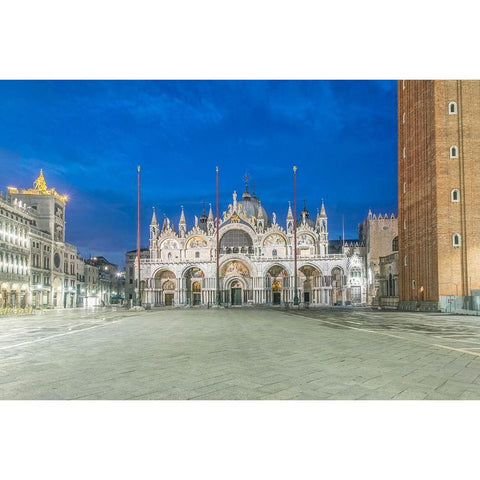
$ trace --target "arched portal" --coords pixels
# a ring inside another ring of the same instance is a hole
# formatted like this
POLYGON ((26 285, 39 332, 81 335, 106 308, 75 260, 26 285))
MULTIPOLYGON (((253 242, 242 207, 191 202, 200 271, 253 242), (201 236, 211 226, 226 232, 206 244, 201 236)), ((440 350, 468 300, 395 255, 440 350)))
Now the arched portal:
POLYGON ((175 293, 177 284, 175 275, 172 271, 168 270, 160 270, 156 272, 154 279, 154 304, 156 305, 173 306, 175 303, 175 293))
POLYGON ((186 300, 187 304, 192 305, 202 305, 202 284, 204 276, 204 272, 198 267, 191 267, 184 273, 185 282, 186 300))
POLYGON ((287 290, 289 286, 288 278, 288 274, 286 270, 283 266, 279 265, 274 265, 268 269, 266 276, 267 299, 267 303, 271 303, 274 305, 279 305, 286 300, 285 296, 287 290))
POLYGON ((342 305, 344 302, 344 273, 342 268, 337 266, 338 267, 333 268, 331 272, 332 297, 333 305, 342 305))
POLYGON ((319 290, 321 286, 321 273, 319 269, 311 265, 305 265, 299 268, 299 275, 300 297, 305 304, 314 303, 320 303, 319 294, 319 290))
POLYGON ((252 289, 251 291, 252 275, 250 269, 246 262, 238 259, 233 259, 222 265, 220 269, 221 283, 224 287, 223 297, 226 302, 235 305, 241 305, 242 303, 246 303, 252 300, 252 289))

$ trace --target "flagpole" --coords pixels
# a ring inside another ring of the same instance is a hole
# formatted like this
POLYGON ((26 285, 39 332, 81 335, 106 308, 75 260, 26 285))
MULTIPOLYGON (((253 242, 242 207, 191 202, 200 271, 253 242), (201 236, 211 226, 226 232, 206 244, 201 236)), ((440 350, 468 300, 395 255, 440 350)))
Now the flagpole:
POLYGON ((295 165, 293 168, 294 192, 294 305, 299 305, 298 289, 297 272, 297 220, 296 197, 296 174, 297 168, 295 165))
POLYGON ((140 203, 141 198, 140 193, 141 183, 140 174, 141 168, 139 164, 137 167, 137 257, 138 279, 138 292, 137 305, 141 306, 142 301, 141 296, 141 285, 140 262, 140 241, 141 223, 140 212, 141 214, 140 203))
POLYGON ((219 277, 220 279, 219 270, 219 168, 217 165, 216 170, 216 301, 217 305, 220 305, 220 292, 219 277))

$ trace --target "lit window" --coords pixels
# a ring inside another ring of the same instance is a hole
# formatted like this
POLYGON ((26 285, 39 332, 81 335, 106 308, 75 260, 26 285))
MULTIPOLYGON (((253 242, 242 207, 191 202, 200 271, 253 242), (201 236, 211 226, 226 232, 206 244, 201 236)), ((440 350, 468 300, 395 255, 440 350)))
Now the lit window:
POLYGON ((451 191, 451 201, 454 202, 460 202, 460 193, 458 189, 455 189, 451 191))
POLYGON ((404 91, 405 87, 405 80, 402 80, 402 88, 404 91))
POLYGON ((402 120, 403 124, 405 124, 405 120, 406 116, 404 112, 403 115, 402 120))
POLYGON ((454 233, 452 237, 452 243, 454 247, 458 247, 461 246, 461 237, 458 233, 454 233))
POLYGON ((404 266, 407 266, 407 255, 405 255, 404 258, 404 266))
POLYGON ((451 146, 450 149, 450 158, 458 158, 458 148, 455 146, 451 146))
POLYGON ((406 156, 406 149, 407 148, 403 147, 403 158, 407 157, 406 156))
POLYGON ((406 193, 406 184, 404 181, 403 186, 403 193, 406 193))
POLYGON ((457 106, 456 102, 450 102, 448 107, 448 111, 449 115, 452 115, 457 114, 457 106))
POLYGON ((404 219, 403 226, 403 227, 405 231, 407 227, 406 226, 406 219, 404 219))

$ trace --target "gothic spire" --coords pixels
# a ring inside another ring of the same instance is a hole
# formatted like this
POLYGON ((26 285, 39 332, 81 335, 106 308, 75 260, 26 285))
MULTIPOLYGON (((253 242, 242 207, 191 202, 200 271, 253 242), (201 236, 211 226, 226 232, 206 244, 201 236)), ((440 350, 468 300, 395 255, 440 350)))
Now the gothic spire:
POLYGON ((322 200, 322 204, 320 214, 321 217, 326 217, 326 212, 323 199, 322 200))
POLYGON ((291 207, 291 203, 290 201, 288 202, 289 206, 287 216, 287 220, 289 219, 293 219, 293 215, 291 207))
POLYGON ((153 212, 152 216, 151 225, 158 225, 158 222, 156 216, 155 208, 153 205, 152 209, 153 207, 153 212))
POLYGON ((259 201, 258 211, 258 215, 257 218, 260 219, 264 219, 263 210, 261 206, 261 201, 259 201))

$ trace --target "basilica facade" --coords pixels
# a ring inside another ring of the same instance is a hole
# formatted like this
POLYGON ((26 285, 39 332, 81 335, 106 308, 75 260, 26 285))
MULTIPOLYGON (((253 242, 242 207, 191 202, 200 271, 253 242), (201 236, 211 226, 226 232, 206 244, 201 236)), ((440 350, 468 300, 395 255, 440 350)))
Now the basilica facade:
MULTIPOLYGON (((232 202, 219 218, 219 261, 217 273, 217 238, 216 223, 211 206, 207 216, 205 210, 199 218, 195 217, 195 225, 188 230, 183 207, 177 229, 167 217, 160 226, 154 210, 150 226, 149 254, 141 256, 140 271, 142 304, 153 306, 211 305, 217 302, 217 276, 218 272, 220 303, 228 305, 283 305, 293 303, 295 294, 294 235, 294 218, 290 204, 284 225, 278 223, 275 212, 269 215, 261 203, 260 199, 246 187, 240 200, 233 191, 232 202)), ((298 297, 301 304, 315 306, 362 304, 366 302, 365 248, 357 242, 330 242, 328 236, 328 220, 323 200, 314 220, 305 206, 296 222, 297 256, 297 281, 298 297)), ((136 263, 129 267, 137 280, 138 274, 136 263)))

